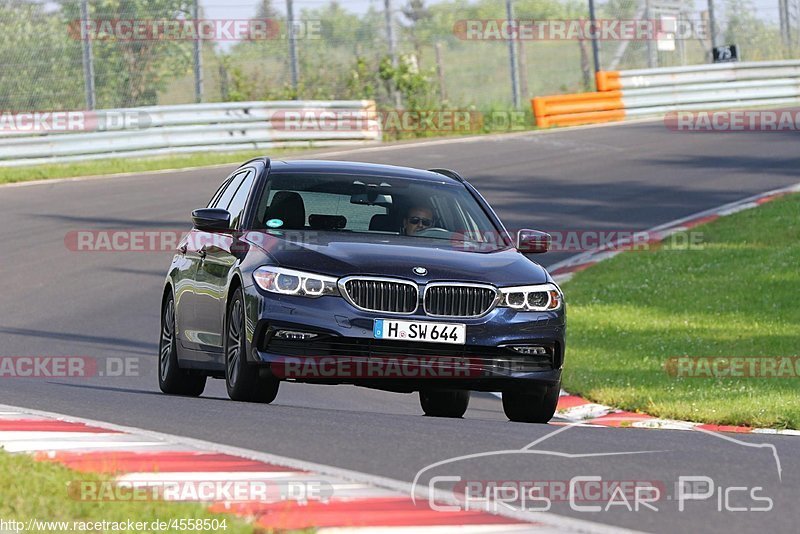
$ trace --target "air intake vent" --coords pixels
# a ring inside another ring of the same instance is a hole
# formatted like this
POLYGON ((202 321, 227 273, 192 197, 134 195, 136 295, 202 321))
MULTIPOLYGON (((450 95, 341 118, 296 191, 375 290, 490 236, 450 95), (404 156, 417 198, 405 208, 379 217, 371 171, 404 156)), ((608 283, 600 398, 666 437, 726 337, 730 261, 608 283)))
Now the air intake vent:
POLYGON ((370 311, 404 314, 410 314, 417 310, 418 302, 418 289, 415 283, 397 280, 373 278, 350 278, 344 281, 344 292, 351 304, 363 310, 370 311))
POLYGON ((424 305, 426 313, 431 316, 448 317, 475 317, 483 315, 492 309, 495 304, 498 292, 494 287, 469 284, 429 284, 426 289, 424 297, 424 305))

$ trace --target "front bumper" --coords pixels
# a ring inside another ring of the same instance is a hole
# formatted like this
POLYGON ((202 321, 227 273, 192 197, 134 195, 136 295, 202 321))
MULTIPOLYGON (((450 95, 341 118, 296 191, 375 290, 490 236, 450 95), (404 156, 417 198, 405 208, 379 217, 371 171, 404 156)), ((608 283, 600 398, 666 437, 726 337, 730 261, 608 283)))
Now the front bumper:
POLYGON ((560 383, 565 347, 565 309, 554 312, 521 312, 506 308, 497 308, 481 318, 432 318, 419 311, 401 319, 431 322, 462 323, 466 325, 466 345, 378 340, 373 338, 373 320, 381 318, 401 317, 358 310, 342 298, 329 296, 313 299, 302 297, 265 294, 253 285, 246 289, 248 305, 250 341, 249 361, 270 368, 273 375, 286 380, 330 384, 354 384, 395 391, 414 391, 422 389, 466 389, 480 391, 527 391, 556 386, 560 383), (313 333, 317 336, 309 340, 276 339, 275 334, 279 329, 313 333), (509 348, 514 345, 534 345, 547 348, 546 356, 525 356, 509 348))

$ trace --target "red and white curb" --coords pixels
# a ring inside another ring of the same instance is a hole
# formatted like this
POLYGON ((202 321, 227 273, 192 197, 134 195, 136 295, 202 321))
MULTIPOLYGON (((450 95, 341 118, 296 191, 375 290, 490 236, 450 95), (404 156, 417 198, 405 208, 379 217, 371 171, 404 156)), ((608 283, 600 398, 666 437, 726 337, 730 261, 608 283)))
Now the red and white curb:
MULTIPOLYGON (((699 225, 713 221, 721 217, 760 206, 788 194, 800 192, 800 183, 756 195, 711 209, 654 227, 644 233, 649 237, 648 244, 660 242, 674 234, 687 231, 699 225)), ((602 261, 610 258, 636 245, 632 241, 632 236, 624 239, 613 241, 603 246, 571 257, 548 267, 548 271, 557 283, 562 283, 570 279, 574 273, 584 270, 602 261)))
POLYGON ((645 414, 624 411, 600 404, 593 403, 581 397, 562 391, 559 400, 556 415, 560 418, 565 419, 570 423, 580 422, 592 426, 682 430, 702 430, 716 432, 771 434, 800 436, 800 430, 784 430, 752 428, 743 426, 717 425, 659 418, 645 414))
MULTIPOLYGON (((168 485, 192 489, 191 496, 179 491, 180 497, 173 500, 194 501, 207 505, 212 512, 234 514, 251 521, 255 526, 273 531, 312 529, 322 533, 376 533, 457 531, 468 533, 529 532, 564 532, 609 533, 622 531, 616 527, 544 513, 503 510, 496 514, 483 511, 440 512, 431 508, 425 490, 416 491, 416 501, 411 498, 412 485, 404 482, 214 443, 24 408, 0 405, 0 445, 6 452, 31 454, 38 460, 58 463, 76 471, 76 482, 81 492, 80 473, 102 473, 114 476, 115 485, 126 489, 168 485), (214 494, 218 498, 206 498, 208 494, 193 493, 201 484, 214 488, 244 482, 246 487, 272 488, 260 493, 257 499, 232 496, 229 489, 214 494), (309 483, 329 490, 324 497, 285 489, 308 487, 309 483)), ((77 494, 67 487, 64 498, 100 498, 96 492, 77 494)), ((437 502, 454 502, 454 496, 437 493, 437 502)), ((99 495, 107 495, 106 487, 99 495)))
MULTIPOLYGON (((562 391, 559 401, 556 415, 572 423, 581 422, 593 426, 618 427, 682 430, 702 430, 720 432, 790 435, 796 436, 800 435, 800 431, 752 428, 743 426, 713 425, 678 420, 662 419, 645 414, 628 412, 599 404, 593 403, 581 397, 562 391)), ((760 206, 788 194, 800 192, 800 183, 756 195, 652 228, 646 233, 652 237, 651 242, 659 242, 676 233, 686 231, 724 216, 760 206)), ((586 269, 623 251, 630 243, 630 239, 612 242, 603 247, 574 256, 549 267, 549 271, 558 284, 570 279, 575 273, 586 269)))

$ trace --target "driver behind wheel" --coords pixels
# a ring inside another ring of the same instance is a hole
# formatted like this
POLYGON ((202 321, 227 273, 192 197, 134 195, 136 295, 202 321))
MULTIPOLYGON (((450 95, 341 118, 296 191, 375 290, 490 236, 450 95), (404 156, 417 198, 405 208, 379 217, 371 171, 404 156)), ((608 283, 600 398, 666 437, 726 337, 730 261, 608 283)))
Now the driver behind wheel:
POLYGON ((430 208, 423 206, 414 206, 408 210, 404 219, 403 220, 403 227, 405 235, 414 235, 433 226, 434 221, 433 212, 430 208))

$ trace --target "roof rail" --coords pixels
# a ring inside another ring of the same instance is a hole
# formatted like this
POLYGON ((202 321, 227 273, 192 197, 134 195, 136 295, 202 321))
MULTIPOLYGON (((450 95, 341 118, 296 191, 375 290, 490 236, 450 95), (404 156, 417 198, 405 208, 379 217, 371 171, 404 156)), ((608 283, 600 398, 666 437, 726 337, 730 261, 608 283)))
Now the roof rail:
POLYGON ((428 169, 429 172, 433 172, 444 175, 463 183, 465 180, 455 171, 449 169, 437 168, 428 169))
POLYGON ((258 161, 262 162, 267 166, 271 165, 270 164, 270 158, 267 156, 261 156, 253 158, 252 158, 246 161, 240 165, 240 168, 251 163, 258 161))

